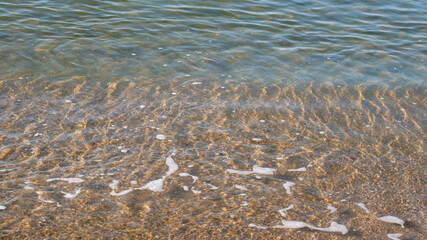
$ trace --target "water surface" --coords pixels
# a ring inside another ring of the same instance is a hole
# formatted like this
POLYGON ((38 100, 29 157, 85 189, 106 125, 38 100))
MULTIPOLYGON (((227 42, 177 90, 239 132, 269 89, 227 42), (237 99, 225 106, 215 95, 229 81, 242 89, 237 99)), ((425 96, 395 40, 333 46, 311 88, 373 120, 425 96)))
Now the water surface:
POLYGON ((422 1, 241 1, 87 1, 3 1, 0 6, 0 235, 4 238, 84 238, 205 239, 384 239, 402 235, 400 239, 422 239, 426 237, 426 197, 425 193, 427 89, 427 8, 422 1))

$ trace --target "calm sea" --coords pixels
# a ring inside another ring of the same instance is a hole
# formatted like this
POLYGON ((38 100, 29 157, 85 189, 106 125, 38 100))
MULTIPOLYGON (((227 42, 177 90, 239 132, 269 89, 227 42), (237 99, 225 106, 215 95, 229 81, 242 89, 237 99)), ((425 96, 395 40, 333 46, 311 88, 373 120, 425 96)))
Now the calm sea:
POLYGON ((397 1, 295 0, 289 1, 255 0, 180 1, 104 0, 4 0, 0 2, 0 238, 5 239, 400 239, 427 239, 426 212, 427 46, 427 2, 420 0, 397 1))

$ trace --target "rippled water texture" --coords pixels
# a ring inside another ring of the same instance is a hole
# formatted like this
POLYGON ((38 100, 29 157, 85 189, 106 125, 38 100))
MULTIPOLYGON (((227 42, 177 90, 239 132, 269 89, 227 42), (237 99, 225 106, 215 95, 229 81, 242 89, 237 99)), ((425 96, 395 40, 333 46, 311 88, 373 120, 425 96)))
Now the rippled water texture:
POLYGON ((426 185, 427 69, 427 5, 422 1, 150 1, 43 1, 4 1, 0 3, 0 238, 58 239, 98 238, 135 239, 426 239, 426 185))

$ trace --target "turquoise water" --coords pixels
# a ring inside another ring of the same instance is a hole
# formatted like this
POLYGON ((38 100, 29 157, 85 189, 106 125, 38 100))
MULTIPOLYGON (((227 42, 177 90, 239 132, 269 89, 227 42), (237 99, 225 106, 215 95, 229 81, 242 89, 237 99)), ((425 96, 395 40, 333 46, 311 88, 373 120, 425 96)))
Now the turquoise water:
POLYGON ((426 158, 425 132, 427 125, 427 4, 423 1, 210 1, 104 1, 29 0, 0 2, 0 236, 4 238, 49 238, 207 239, 385 239, 395 237, 402 239, 422 239, 426 237, 426 182, 425 178, 426 158))
POLYGON ((199 77, 218 79, 223 75, 232 75, 236 78, 260 79, 264 81, 299 82, 303 81, 357 83, 371 82, 404 84, 409 83, 422 84, 426 73, 426 15, 427 9, 423 1, 364 1, 356 3, 349 1, 189 1, 184 2, 168 1, 19 1, 2 1, 0 8, 0 38, 2 63, 0 67, 2 76, 31 75, 88 75, 94 78, 111 80, 123 77, 144 77, 168 80, 187 74, 199 77))

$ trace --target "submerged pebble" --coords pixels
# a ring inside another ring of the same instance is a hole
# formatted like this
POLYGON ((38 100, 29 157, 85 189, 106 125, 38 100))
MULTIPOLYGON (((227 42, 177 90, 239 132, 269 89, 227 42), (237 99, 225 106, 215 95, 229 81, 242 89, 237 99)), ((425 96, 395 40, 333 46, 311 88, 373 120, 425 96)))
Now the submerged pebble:
POLYGON ((158 134, 157 136, 156 134, 156 138, 160 140, 162 140, 166 139, 166 136, 162 134, 158 134))

